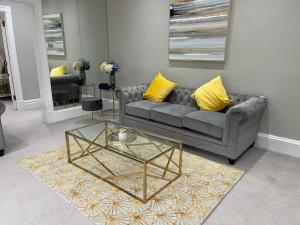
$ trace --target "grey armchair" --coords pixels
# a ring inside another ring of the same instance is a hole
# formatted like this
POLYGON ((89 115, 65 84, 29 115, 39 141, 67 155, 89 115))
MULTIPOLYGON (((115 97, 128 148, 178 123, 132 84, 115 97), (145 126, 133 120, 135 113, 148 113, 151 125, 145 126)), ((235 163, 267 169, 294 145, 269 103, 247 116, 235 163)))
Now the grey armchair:
POLYGON ((234 164, 237 159, 250 147, 254 145, 257 137, 261 116, 267 104, 266 97, 258 97, 239 94, 229 94, 233 102, 232 106, 228 107, 221 112, 210 112, 198 109, 195 102, 191 97, 194 89, 189 88, 177 87, 167 98, 164 103, 155 103, 143 99, 143 94, 147 88, 148 84, 142 84, 118 89, 117 94, 119 99, 120 109, 120 123, 127 126, 131 126, 157 133, 170 137, 182 140, 184 144, 208 151, 227 157, 230 164, 234 164))
MULTIPOLYGON (((1 121, 1 117, 0 119, 0 157, 4 155, 5 145, 5 141, 3 131, 1 121)), ((5 107, 4 103, 0 102, 0 116, 2 116, 2 115, 5 111, 5 107)))

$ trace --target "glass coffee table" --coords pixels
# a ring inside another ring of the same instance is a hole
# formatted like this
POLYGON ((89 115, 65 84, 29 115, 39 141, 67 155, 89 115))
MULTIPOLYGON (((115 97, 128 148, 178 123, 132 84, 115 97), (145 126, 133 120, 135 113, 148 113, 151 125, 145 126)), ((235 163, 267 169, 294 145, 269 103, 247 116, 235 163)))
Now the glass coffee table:
POLYGON ((161 136, 148 132, 143 131, 138 129, 121 126, 117 123, 110 121, 104 121, 97 123, 71 130, 65 132, 67 150, 68 162, 79 168, 119 189, 143 203, 146 203, 180 177, 182 172, 182 142, 177 140, 161 136))

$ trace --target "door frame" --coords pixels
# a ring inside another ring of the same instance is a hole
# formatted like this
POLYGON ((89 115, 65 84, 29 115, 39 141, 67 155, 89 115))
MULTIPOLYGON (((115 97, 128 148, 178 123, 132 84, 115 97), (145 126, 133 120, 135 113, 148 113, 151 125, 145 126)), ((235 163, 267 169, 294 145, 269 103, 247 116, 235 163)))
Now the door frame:
MULTIPOLYGON (((38 78, 41 102, 41 108, 44 122, 47 122, 48 118, 48 114, 53 111, 52 96, 50 78, 49 73, 47 53, 45 42, 44 29, 43 31, 42 9, 42 5, 41 0, 6 0, 4 1, 0 0, 0 4, 4 9, 11 8, 9 4, 14 3, 27 4, 31 8, 31 12, 33 17, 33 24, 28 25, 33 27, 33 31, 35 35, 33 35, 35 57, 38 74, 38 78)), ((15 87, 15 91, 18 90, 18 96, 15 97, 19 98, 23 102, 24 102, 20 76, 19 72, 15 80, 17 79, 16 83, 20 84, 18 87, 15 87)), ((11 23, 12 28, 12 17, 10 12, 9 19, 11 23)), ((15 42, 13 44, 15 47, 15 42)), ((16 54, 16 47, 15 52, 16 54)), ((14 55, 17 56, 17 54, 14 55)))
MULTIPOLYGON (((49 123, 59 122, 60 121, 77 117, 84 115, 84 113, 80 107, 76 107, 68 109, 56 111, 54 110, 53 103, 52 95, 51 84, 49 73, 48 61, 47 50, 45 42, 45 37, 44 32, 42 10, 42 4, 41 0, 6 0, 4 1, 0 0, 0 5, 8 5, 11 3, 18 3, 27 4, 30 6, 33 17, 33 22, 32 26, 34 31, 33 40, 35 44, 34 46, 36 62, 38 74, 39 87, 40 91, 40 95, 42 102, 42 113, 44 122, 49 123)), ((23 97, 21 91, 21 96, 23 97)))
POLYGON ((11 7, 6 5, 0 5, 0 13, 4 14, 5 27, 2 28, 5 30, 5 35, 3 32, 3 37, 6 37, 6 40, 3 40, 4 44, 5 55, 7 63, 7 68, 9 75, 9 79, 10 85, 13 90, 11 91, 12 95, 12 98, 16 109, 20 108, 19 107, 17 103, 23 100, 23 94, 20 76, 19 66, 18 62, 16 46, 15 41, 15 37, 14 33, 12 16, 11 11, 11 7), (15 94, 16 99, 13 99, 13 98, 15 94))
POLYGON ((80 106, 62 110, 56 111, 54 110, 53 103, 52 95, 51 84, 49 73, 48 59, 47 50, 45 42, 44 28, 43 24, 42 5, 41 0, 5 0, 8 2, 13 2, 18 3, 29 4, 32 10, 34 21, 33 27, 35 34, 33 36, 37 66, 39 83, 41 99, 42 99, 42 108, 43 118, 44 122, 49 123, 53 123, 69 119, 78 117, 84 115, 84 113, 80 106))
POLYGON ((34 22, 33 27, 36 35, 33 35, 35 55, 37 64, 38 75, 40 94, 42 101, 42 106, 43 120, 48 124, 49 117, 49 113, 54 111, 52 95, 51 84, 49 73, 48 59, 46 45, 45 40, 42 11, 42 5, 41 0, 10 0, 14 2, 30 4, 32 10, 34 22))
POLYGON ((0 12, 1 13, 0 17, 1 17, 0 23, 1 21, 0 27, 1 25, 2 39, 6 63, 6 68, 8 76, 10 91, 11 97, 13 104, 15 110, 18 110, 16 98, 14 83, 12 73, 10 60, 10 56, 8 48, 7 30, 6 25, 5 14, 2 12, 0 12))

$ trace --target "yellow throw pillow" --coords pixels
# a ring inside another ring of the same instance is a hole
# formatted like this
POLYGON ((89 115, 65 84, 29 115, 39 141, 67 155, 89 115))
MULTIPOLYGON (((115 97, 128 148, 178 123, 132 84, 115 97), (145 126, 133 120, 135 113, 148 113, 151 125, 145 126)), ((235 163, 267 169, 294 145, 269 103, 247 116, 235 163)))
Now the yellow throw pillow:
POLYGON ((51 77, 60 76, 64 75, 66 72, 66 64, 63 65, 55 68, 54 68, 51 70, 50 75, 51 77))
POLYGON ((168 80, 160 73, 158 73, 147 89, 145 93, 143 95, 144 99, 159 103, 159 102, 163 102, 165 98, 169 95, 176 86, 177 84, 172 82, 168 80))
POLYGON ((231 99, 229 98, 225 89, 222 82, 221 76, 217 76, 217 77, 213 79, 199 88, 193 93, 191 97, 195 100, 199 108, 204 110, 211 111, 219 111, 223 109, 227 106, 231 104, 231 99))

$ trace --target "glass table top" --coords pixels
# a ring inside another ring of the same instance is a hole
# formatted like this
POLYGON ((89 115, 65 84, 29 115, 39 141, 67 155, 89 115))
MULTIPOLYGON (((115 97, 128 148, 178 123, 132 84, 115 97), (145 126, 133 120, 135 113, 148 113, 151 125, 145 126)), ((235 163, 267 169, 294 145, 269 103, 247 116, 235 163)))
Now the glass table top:
POLYGON ((138 129, 127 127, 122 126, 117 123, 110 121, 101 121, 103 122, 95 123, 90 125, 67 131, 68 134, 78 139, 107 149, 124 156, 143 163, 148 162, 165 153, 170 150, 175 148, 179 148, 182 143, 181 141, 172 139, 154 134, 144 131, 138 129))

